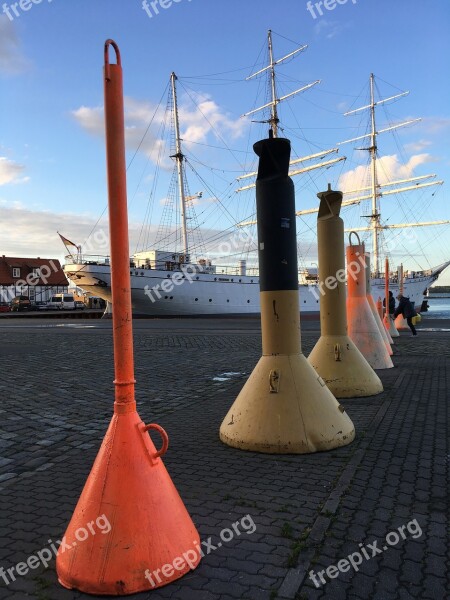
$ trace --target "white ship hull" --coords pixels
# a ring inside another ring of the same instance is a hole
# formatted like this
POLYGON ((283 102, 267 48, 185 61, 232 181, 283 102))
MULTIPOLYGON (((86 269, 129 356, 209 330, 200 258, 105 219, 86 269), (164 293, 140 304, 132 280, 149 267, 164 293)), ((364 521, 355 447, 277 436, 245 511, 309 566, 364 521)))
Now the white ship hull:
MULTIPOLYGON (((163 270, 130 268, 133 315, 138 316, 152 316, 156 317, 175 316, 207 316, 256 315, 260 313, 259 292, 259 280, 258 276, 240 275, 222 275, 197 272, 187 276, 177 271, 170 272, 163 270)), ((92 296, 99 297, 111 303, 111 275, 110 266, 106 264, 66 264, 64 268, 66 275, 79 287, 92 296)), ((406 277, 404 281, 404 295, 410 298, 419 311, 427 289, 439 276, 449 262, 435 269, 423 273, 417 273, 412 277, 406 277)), ((320 292, 317 284, 302 284, 298 286, 301 313, 318 314, 320 309, 320 292)), ((372 294, 375 301, 384 297, 384 279, 372 279, 372 294)), ((399 290, 398 282, 391 280, 390 289, 396 297, 399 290)))

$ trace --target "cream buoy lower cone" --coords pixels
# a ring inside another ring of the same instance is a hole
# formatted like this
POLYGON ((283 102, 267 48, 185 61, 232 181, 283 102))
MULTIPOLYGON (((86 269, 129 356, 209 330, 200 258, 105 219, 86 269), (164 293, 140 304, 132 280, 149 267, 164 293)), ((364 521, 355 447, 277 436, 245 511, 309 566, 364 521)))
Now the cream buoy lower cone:
POLYGON ((105 111, 111 257, 115 391, 114 414, 100 449, 72 516, 56 558, 57 579, 64 587, 98 595, 126 595, 159 587, 179 578, 197 566, 201 556, 199 535, 161 459, 168 446, 168 434, 157 424, 144 425, 136 411, 133 348, 133 341, 126 185, 122 71, 119 49, 113 40, 107 40, 104 50, 105 58, 104 80, 105 92, 105 111), (157 451, 147 432, 156 429, 164 440, 161 450, 157 451), (109 50, 113 46, 118 64, 109 64, 109 50))
POLYGON ((347 333, 345 278, 344 224, 339 215, 343 193, 330 190, 318 194, 320 201, 317 226, 318 236, 319 277, 321 336, 308 358, 308 361, 325 382, 332 393, 338 398, 346 398, 370 396, 383 392, 383 386, 378 376, 349 337, 347 333), (326 280, 332 285, 325 285, 326 280))
POLYGON ((381 319, 376 305, 371 292, 371 270, 370 255, 367 251, 365 255, 366 265, 365 271, 366 275, 366 297, 379 330, 381 334, 387 350, 389 355, 391 356, 393 355, 393 351, 391 347, 387 333, 383 323, 381 319))
POLYGON ((348 284, 347 309, 348 331, 350 337, 374 370, 381 369, 393 368, 393 364, 366 297, 365 254, 364 244, 352 245, 351 242, 346 251, 347 261, 347 280, 348 284))
POLYGON ((282 138, 270 138, 256 143, 253 148, 260 158, 256 187, 257 205, 261 314, 263 355, 220 426, 220 438, 225 444, 241 449, 269 453, 308 453, 327 450, 348 444, 354 439, 355 432, 352 421, 301 352, 298 288, 295 203, 293 183, 288 176, 290 153, 290 141, 282 138))

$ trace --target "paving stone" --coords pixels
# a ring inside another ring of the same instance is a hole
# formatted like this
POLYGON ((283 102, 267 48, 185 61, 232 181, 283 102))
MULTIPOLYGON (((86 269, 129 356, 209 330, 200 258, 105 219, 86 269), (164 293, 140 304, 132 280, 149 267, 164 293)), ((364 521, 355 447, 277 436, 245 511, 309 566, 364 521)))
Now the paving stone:
MULTIPOLYGON (((135 329, 136 395, 142 419, 160 422, 172 438, 164 462, 203 538, 219 541, 220 532, 249 513, 257 526, 253 535, 242 534, 204 558, 198 570, 166 587, 130 596, 130 600, 160 599, 187 600, 268 600, 275 596, 288 572, 288 564, 316 571, 335 565, 361 550, 360 545, 377 541, 382 548, 387 534, 417 518, 424 534, 415 541, 409 533, 381 554, 346 571, 317 590, 306 576, 296 592, 296 600, 403 600, 409 597, 444 600, 447 588, 443 570, 446 548, 447 486, 448 362, 449 333, 423 333, 421 346, 415 346, 402 335, 396 344, 395 368, 380 373, 386 391, 377 397, 349 400, 344 403, 358 431, 354 444, 324 453, 280 456, 243 452, 224 446, 218 438, 218 425, 261 355, 260 335, 238 328, 230 334, 223 324, 219 335, 198 332, 203 326, 198 320, 193 329, 179 330, 179 320, 162 332, 144 327, 135 329), (213 387, 212 376, 230 371, 243 374, 213 387), (312 541, 315 555, 311 563, 307 548, 312 541), (345 486, 339 490, 338 483, 345 472, 345 486), (286 536, 285 523, 291 528, 290 534, 286 536)), ((111 329, 100 329, 90 332, 41 329, 39 334, 0 330, 0 358, 5 366, 0 383, 1 410, 12 417, 18 403, 27 413, 27 418, 4 419, 1 426, 9 436, 2 440, 0 466, 13 476, 1 480, 0 536, 8 542, 0 546, 0 563, 12 566, 64 533, 112 415, 112 372, 111 329), (65 377, 41 381, 42 365, 51 364, 55 345, 61 349, 59 365, 65 377), (9 350, 16 344, 26 349, 18 362, 9 350), (19 390, 13 383, 19 379, 30 383, 19 390), (87 375, 95 371, 95 388, 87 375)), ((49 600, 87 600, 89 596, 62 588, 57 584, 53 560, 44 577, 49 586, 42 591, 49 600)), ((25 600, 25 594, 33 595, 36 581, 24 576, 21 590, 7 590, 10 597, 25 600)), ((319 331, 303 331, 304 348, 313 348, 319 331)))

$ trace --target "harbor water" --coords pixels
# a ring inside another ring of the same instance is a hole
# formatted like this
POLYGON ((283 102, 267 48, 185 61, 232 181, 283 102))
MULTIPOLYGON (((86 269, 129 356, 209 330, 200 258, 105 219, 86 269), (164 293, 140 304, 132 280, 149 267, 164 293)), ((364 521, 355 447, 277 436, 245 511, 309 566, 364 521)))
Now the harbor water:
POLYGON ((450 319, 450 298, 438 298, 428 297, 428 301, 429 307, 426 315, 434 319, 450 319))

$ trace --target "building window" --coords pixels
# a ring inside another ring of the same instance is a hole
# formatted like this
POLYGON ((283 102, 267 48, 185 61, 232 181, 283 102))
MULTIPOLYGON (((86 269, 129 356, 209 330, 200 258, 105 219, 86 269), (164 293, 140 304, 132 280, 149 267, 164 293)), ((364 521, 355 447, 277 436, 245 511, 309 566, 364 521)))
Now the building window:
POLYGON ((12 274, 13 278, 20 278, 20 268, 13 268, 12 270, 12 274))
POLYGON ((33 268, 33 276, 34 278, 38 278, 39 279, 41 275, 40 273, 40 269, 38 268, 33 268))

